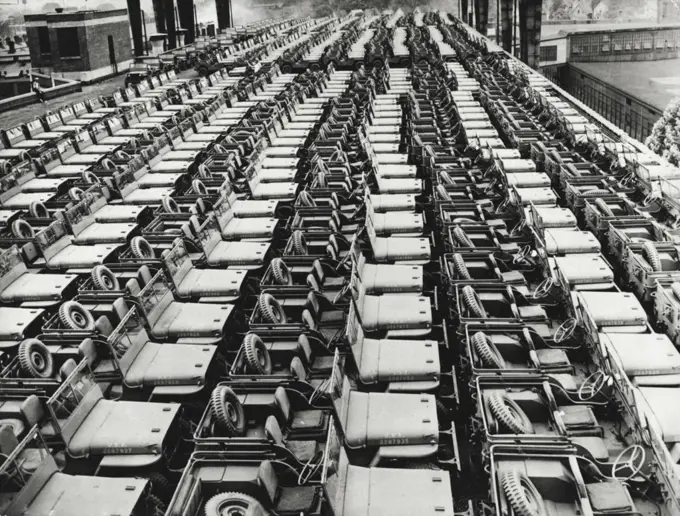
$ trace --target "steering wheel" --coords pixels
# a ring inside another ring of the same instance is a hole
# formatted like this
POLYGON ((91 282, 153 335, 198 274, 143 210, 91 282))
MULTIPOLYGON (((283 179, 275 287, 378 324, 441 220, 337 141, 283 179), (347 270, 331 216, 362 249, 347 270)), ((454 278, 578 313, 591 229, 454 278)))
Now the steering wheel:
POLYGON ((343 287, 335 296, 333 300, 333 305, 337 304, 340 300, 348 294, 350 290, 350 284, 348 281, 343 287))
POLYGON ((515 255, 512 260, 513 264, 517 265, 518 264, 527 262, 532 250, 531 246, 527 245, 521 248, 520 252, 515 255))
POLYGON ((640 444, 634 444, 621 451, 613 463, 612 468, 611 478, 617 480, 624 481, 628 481, 637 476, 646 462, 646 451, 640 444), (617 473, 627 468, 631 470, 631 474, 625 477, 618 476, 617 473), (623 459, 629 451, 630 455, 624 462, 623 459))
POLYGON ((557 329, 555 333, 554 339, 555 343, 560 343, 566 340, 571 337, 574 333, 576 329, 578 322, 576 318, 571 318, 564 321, 557 329))
POLYGON ((588 401, 593 399, 602 390, 609 378, 606 374, 601 371, 597 371, 589 376, 581 385, 578 390, 578 397, 580 401, 588 401))
POLYGON ((522 218, 522 220, 511 230, 510 235, 511 237, 515 237, 520 235, 524 230, 527 226, 527 222, 526 218, 522 218))
POLYGON ((656 201, 658 197, 654 192, 651 192, 643 199, 642 204, 645 208, 646 207, 650 205, 655 201, 656 201))
POLYGON ((555 281, 550 276, 541 282, 535 289, 532 294, 532 297, 536 299, 547 297, 555 285, 555 281))
POLYGON ((353 235, 347 255, 341 259, 336 267, 336 271, 340 270, 343 267, 350 261, 356 252, 356 248, 358 235, 362 232, 364 228, 361 228, 353 235))

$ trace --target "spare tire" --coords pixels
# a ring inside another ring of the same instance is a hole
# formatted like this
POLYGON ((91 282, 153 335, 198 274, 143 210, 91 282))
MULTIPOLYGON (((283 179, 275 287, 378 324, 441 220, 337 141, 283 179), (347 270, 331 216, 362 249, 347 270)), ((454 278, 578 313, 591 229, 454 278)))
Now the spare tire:
POLYGON ((519 470, 513 469, 501 473, 501 484, 506 497, 513 511, 516 516, 547 516, 547 511, 542 497, 529 477, 523 472, 519 470))
POLYGON ((192 182, 192 188, 195 193, 202 196, 208 195, 208 191, 204 184, 201 180, 195 178, 192 182))
POLYGON ((272 363, 270 355, 268 351, 260 337, 254 333, 248 333, 245 337, 243 342, 245 357, 250 369, 256 373, 262 375, 270 375, 272 372, 272 363))
POLYGON ((111 159, 107 158, 105 158, 101 163, 102 167, 106 170, 114 171, 118 170, 116 165, 111 159))
POLYGON ((451 199, 450 195, 443 184, 438 184, 435 189, 439 195, 441 199, 442 200, 447 201, 451 201, 451 199))
POLYGON ((246 421, 243 407, 238 398, 232 389, 222 385, 215 388, 211 395, 211 411, 217 426, 225 430, 230 437, 238 437, 245 434, 246 426, 246 421))
POLYGON ((50 378, 53 374, 54 362, 50 351, 39 339, 32 338, 24 340, 20 343, 18 351, 18 359, 21 370, 34 378, 50 378))
POLYGON ((642 254, 651 267, 653 272, 661 272, 663 269, 662 262, 658 251, 654 243, 650 241, 644 241, 642 248, 642 254))
POLYGON ((68 194, 69 198, 74 201, 78 201, 82 200, 84 196, 84 191, 80 188, 76 187, 72 187, 74 188, 69 189, 68 194))
POLYGON ((90 184, 94 185, 96 184, 100 184, 100 180, 93 172, 89 171, 86 171, 82 173, 81 178, 86 184, 90 184))
POLYGON ((162 198, 161 203, 163 210, 167 213, 180 213, 180 209, 176 201, 170 197, 166 196, 162 198))
POLYGON ((104 265, 97 265, 92 269, 91 278, 96 290, 103 291, 120 291, 120 285, 118 279, 110 269, 104 265))
POLYGON ((478 331, 471 337, 474 350, 477 356, 482 363, 485 366, 497 369, 505 369, 506 365, 505 361, 494 344, 486 334, 480 331, 478 331))
POLYGON ((258 299, 258 306, 260 310, 261 319, 266 323, 281 324, 287 324, 287 317, 280 303, 271 294, 265 293, 261 293, 258 299))
POLYGON ((272 274, 277 285, 292 285, 292 276, 290 271, 287 265, 282 259, 277 257, 278 258, 273 258, 271 262, 272 274))
POLYGON ((58 316, 62 325, 69 329, 74 330, 93 331, 95 328, 95 322, 91 313, 79 303, 75 301, 68 301, 59 306, 58 316))
POLYGON ((35 201, 30 204, 29 209, 29 213, 31 217, 38 218, 49 218, 50 216, 49 212, 45 205, 39 201, 35 201))
POLYGON ((478 318, 487 319, 488 315, 485 310, 481 302, 477 293, 471 285, 465 285, 462 290, 463 300, 465 305, 471 313, 473 315, 478 318))
POLYGON ((459 226, 455 226, 452 231, 453 238, 459 243, 460 246, 473 248, 475 245, 464 230, 459 226))
POLYGON ((21 219, 17 219, 11 223, 11 230, 12 234, 15 238, 26 239, 33 239, 35 235, 35 232, 32 226, 26 221, 21 219))
POLYGON ((132 253, 136 258, 141 259, 155 259, 155 253, 153 249, 147 240, 141 236, 137 236, 132 239, 130 244, 130 248, 132 253))
POLYGON ((444 184, 451 185, 455 185, 455 182, 451 177, 447 170, 442 170, 440 173, 440 178, 444 184))
POLYGON ((515 434, 534 434, 533 425, 523 410, 519 407, 515 401, 505 394, 491 394, 488 401, 491 412, 500 425, 515 434))
POLYGON ((292 242, 293 250, 296 255, 307 255, 308 250, 307 247, 307 243, 303 233, 299 230, 295 230, 292 235, 292 242))
POLYGON ((307 190, 302 190, 298 196, 298 200, 301 206, 310 207, 316 207, 317 205, 315 200, 307 190))
POLYGON ((246 494, 235 492, 226 492, 214 495, 207 501, 204 508, 205 516, 266 516, 269 514, 258 500, 246 494))
POLYGON ((466 264, 462 256, 458 253, 454 253, 452 256, 452 263, 454 271, 460 280, 473 280, 470 274, 466 264))

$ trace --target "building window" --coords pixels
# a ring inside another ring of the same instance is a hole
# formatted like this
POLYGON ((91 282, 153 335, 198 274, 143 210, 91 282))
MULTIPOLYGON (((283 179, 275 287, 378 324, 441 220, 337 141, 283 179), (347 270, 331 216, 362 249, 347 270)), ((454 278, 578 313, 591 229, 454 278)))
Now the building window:
POLYGON ((549 61, 553 61, 557 60, 557 45, 553 45, 549 46, 540 46, 540 61, 542 62, 549 61))
POLYGON ((48 29, 46 26, 41 26, 37 28, 38 32, 38 36, 39 50, 41 54, 51 54, 51 48, 48 29))
POLYGON ((57 37, 59 49, 60 58, 76 57, 80 57, 80 46, 78 38, 78 33, 76 28, 61 28, 57 30, 57 37))

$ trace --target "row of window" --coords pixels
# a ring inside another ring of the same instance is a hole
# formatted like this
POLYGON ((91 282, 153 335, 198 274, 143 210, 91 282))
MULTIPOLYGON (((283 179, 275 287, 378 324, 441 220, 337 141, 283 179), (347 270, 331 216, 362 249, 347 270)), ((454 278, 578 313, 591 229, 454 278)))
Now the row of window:
MULTIPOLYGON (((63 58, 80 57, 81 53, 77 28, 57 28, 56 31, 59 57, 63 58)), ((38 36, 39 50, 41 54, 52 54, 51 43, 48 29, 45 25, 38 28, 38 36)))
POLYGON ((671 50, 680 48, 680 31, 676 30, 639 33, 621 33, 609 35, 580 35, 571 37, 571 54, 584 56, 597 55, 602 53, 619 52, 623 51, 630 52, 638 51, 642 52, 654 49, 661 50, 671 50))
POLYGON ((552 45, 548 46, 540 46, 540 62, 555 61, 557 60, 557 45, 552 45))

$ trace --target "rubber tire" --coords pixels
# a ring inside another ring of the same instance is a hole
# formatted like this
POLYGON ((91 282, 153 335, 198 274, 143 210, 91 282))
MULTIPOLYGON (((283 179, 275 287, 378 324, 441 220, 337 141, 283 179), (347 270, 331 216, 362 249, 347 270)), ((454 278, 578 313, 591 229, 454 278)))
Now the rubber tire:
POLYGON ((150 489, 152 494, 156 497, 160 499, 163 503, 167 504, 172 496, 174 491, 168 480, 163 474, 156 472, 149 474, 148 479, 150 483, 150 489))
POLYGON ((91 279, 97 291, 121 291, 119 280, 118 279, 109 268, 104 265, 96 265, 91 272, 91 279))
POLYGON ((265 293, 261 293, 258 299, 258 306, 260 310, 260 315, 262 320, 267 323, 276 324, 287 324, 287 317, 280 304, 271 294, 265 293))
POLYGON ((84 191, 80 188, 76 187, 74 187, 68 190, 68 197, 73 201, 77 201, 75 202, 81 201, 84 197, 84 191))
POLYGON ((176 213, 180 213, 180 209, 176 201, 172 198, 167 196, 162 198, 161 203, 163 210, 167 213, 171 214, 176 213))
POLYGON ((91 313, 79 303, 75 301, 68 301, 60 305, 58 315, 60 321, 62 325, 71 330, 92 331, 95 329, 95 322, 91 313), (82 323, 79 323, 77 319, 74 318, 74 313, 78 314, 78 318, 82 318, 82 323))
POLYGON ((443 184, 450 185, 454 185, 456 184, 449 174, 447 170, 442 170, 439 174, 443 184))
POLYGON ((473 347, 479 359, 484 365, 497 369, 506 369, 506 363, 496 348, 490 340, 487 335, 482 332, 476 332, 471 338, 473 347))
POLYGON ((504 394, 491 394, 488 401, 491 412, 499 423, 499 426, 503 426, 515 434, 534 434, 533 425, 524 412, 511 398, 504 394))
POLYGON ((272 363, 270 355, 261 338, 256 333, 249 333, 245 336, 243 344, 245 357, 250 370, 260 375, 270 375, 272 372, 272 363))
POLYGON ((233 390, 225 386, 217 386, 212 392, 210 402, 212 415, 215 418, 217 425, 226 430, 230 437, 235 437, 244 436, 246 429, 246 423, 244 409, 233 390), (230 418, 230 411, 225 407, 228 404, 232 405, 234 418, 230 418))
POLYGON ((317 174, 317 187, 320 188, 324 188, 322 189, 328 188, 328 183, 326 173, 323 171, 319 171, 317 174))
POLYGON ((208 195, 208 191, 203 182, 199 179, 194 179, 192 182, 192 189, 197 195, 204 196, 208 195))
POLYGON ((24 239, 33 239, 35 236, 35 232, 33 228, 29 223, 22 219, 18 219, 13 221, 11 225, 11 230, 12 234, 15 238, 24 239))
POLYGON ((240 512, 233 512, 234 516, 241 514, 244 516, 266 516, 269 514, 264 508, 260 502, 251 496, 242 493, 234 492, 219 493, 211 497, 206 503, 204 508, 205 516, 221 516, 224 514, 233 514, 230 512, 225 512, 225 509, 229 509, 230 507, 239 508, 240 512))
POLYGON ((651 267, 654 272, 662 272, 662 263, 658 251, 655 246, 653 242, 649 241, 644 241, 642 248, 642 254, 645 258, 651 267))
POLYGON ((29 209, 29 213, 31 217, 38 218, 50 218, 49 212, 45 205, 39 201, 35 201, 30 204, 29 209))
POLYGON ((302 190, 298 196, 298 200, 301 206, 310 207, 316 207, 317 205, 315 200, 307 190, 302 190))
POLYGON ((147 516, 162 516, 166 513, 167 509, 167 504, 162 500, 154 493, 150 493, 146 495, 146 500, 147 516))
POLYGON ((441 200, 446 202, 451 201, 451 197, 442 184, 438 184, 436 187, 436 190, 441 198, 441 200))
POLYGON ((82 173, 81 178, 86 184, 94 185, 99 184, 101 183, 100 179, 92 172, 90 171, 86 171, 82 173))
POLYGON ((455 272, 457 275, 459 280, 473 280, 470 274, 463 258, 459 253, 454 253, 452 256, 453 267, 455 272))
POLYGON ((271 263, 272 273, 276 284, 284 286, 292 284, 292 276, 290 270, 286 264, 282 259, 277 257, 272 259, 271 263))
POLYGON ((582 193, 581 195, 586 197, 590 197, 602 195, 611 195, 611 192, 607 190, 603 189, 593 189, 595 190, 590 190, 582 193))
POLYGON ((453 238, 459 243, 460 246, 474 248, 475 246, 466 233, 460 226, 455 226, 452 231, 453 238))
POLYGON ((615 215, 614 213, 606 202, 601 198, 596 198, 594 204, 597 206, 604 216, 610 217, 614 217, 615 215))
POLYGON ((473 287, 469 285, 465 285, 462 290, 463 299, 464 303, 471 312, 478 318, 487 319, 488 315, 483 307, 479 301, 478 296, 476 292, 473 287))
POLYGON ((52 355, 48 348, 38 339, 33 338, 24 340, 20 343, 17 354, 21 370, 29 375, 33 378, 51 378, 54 371, 54 364, 52 355), (36 354, 42 358, 43 366, 39 368, 35 363, 34 358, 36 354))
POLYGON ((512 469, 501 473, 501 484, 506 497, 513 511, 516 516, 547 516, 547 512, 542 497, 529 477, 521 471, 512 469), (532 501, 527 498, 527 492, 534 500, 532 501))
POLYGON ((141 259, 151 259, 155 258, 155 254, 152 248, 147 240, 140 236, 137 236, 132 239, 130 243, 130 248, 132 253, 136 258, 141 259))
POLYGON ((295 230, 292 235, 292 239, 293 249, 296 255, 307 255, 308 250, 306 240, 303 233, 299 230, 295 230))

